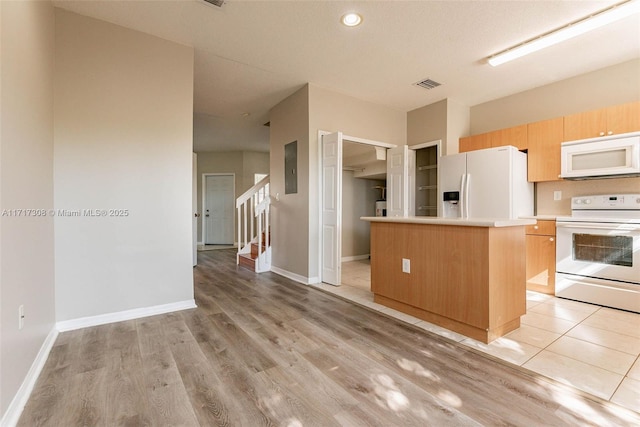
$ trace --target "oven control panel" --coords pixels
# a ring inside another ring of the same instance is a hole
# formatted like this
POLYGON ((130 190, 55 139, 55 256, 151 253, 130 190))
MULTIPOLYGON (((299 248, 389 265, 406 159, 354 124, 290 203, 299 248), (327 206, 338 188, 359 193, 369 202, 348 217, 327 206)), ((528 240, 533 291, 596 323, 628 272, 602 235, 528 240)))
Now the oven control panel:
POLYGON ((572 201, 571 206, 572 210, 640 210, 640 194, 616 194, 614 195, 604 195, 582 196, 572 197, 572 201))

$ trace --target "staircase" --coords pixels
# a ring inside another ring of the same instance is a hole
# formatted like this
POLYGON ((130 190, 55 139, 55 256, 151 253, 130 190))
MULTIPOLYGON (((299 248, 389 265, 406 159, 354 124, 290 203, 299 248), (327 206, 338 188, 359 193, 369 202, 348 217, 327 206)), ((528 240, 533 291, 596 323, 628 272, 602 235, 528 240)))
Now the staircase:
POLYGON ((237 264, 256 272, 270 271, 271 267, 270 209, 271 199, 269 195, 269 177, 267 176, 239 197, 236 201, 238 232, 238 245, 237 264))

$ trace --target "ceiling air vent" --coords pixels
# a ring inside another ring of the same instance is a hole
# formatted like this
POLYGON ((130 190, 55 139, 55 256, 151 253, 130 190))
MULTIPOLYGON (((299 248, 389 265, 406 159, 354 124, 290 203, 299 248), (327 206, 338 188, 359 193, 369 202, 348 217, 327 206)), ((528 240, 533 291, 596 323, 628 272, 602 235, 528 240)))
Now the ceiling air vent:
POLYGON ((432 89, 441 85, 441 83, 439 83, 433 80, 429 79, 426 79, 415 83, 415 85, 423 88, 428 90, 432 89))
POLYGON ((225 1, 223 0, 203 0, 206 2, 210 4, 218 7, 222 7, 225 1))

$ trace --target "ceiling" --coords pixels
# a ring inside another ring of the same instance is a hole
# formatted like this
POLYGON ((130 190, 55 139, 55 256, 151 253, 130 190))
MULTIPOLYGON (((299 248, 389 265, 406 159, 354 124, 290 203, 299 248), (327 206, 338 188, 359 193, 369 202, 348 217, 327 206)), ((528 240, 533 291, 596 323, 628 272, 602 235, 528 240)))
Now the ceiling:
POLYGON ((621 1, 483 1, 268 1, 227 0, 220 9, 201 0, 152 1, 125 0, 53 1, 54 6, 195 47, 194 104, 194 151, 268 150, 268 111, 275 105, 308 83, 405 112, 447 98, 471 106, 640 57, 640 14, 495 68, 486 63, 487 57, 519 43, 597 12, 621 1), (346 11, 358 11, 365 19, 359 27, 347 28, 339 23, 340 18, 346 11), (429 78, 443 84, 432 91, 417 87, 413 83, 429 78))

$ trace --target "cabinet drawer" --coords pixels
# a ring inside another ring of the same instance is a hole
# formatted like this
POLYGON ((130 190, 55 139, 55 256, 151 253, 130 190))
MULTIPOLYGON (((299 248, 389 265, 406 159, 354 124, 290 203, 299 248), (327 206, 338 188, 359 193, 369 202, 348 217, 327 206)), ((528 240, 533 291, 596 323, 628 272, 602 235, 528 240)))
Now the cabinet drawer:
POLYGON ((527 235, 544 235, 555 236, 556 232, 555 225, 555 220, 538 220, 536 225, 530 225, 526 226, 525 231, 527 235))

